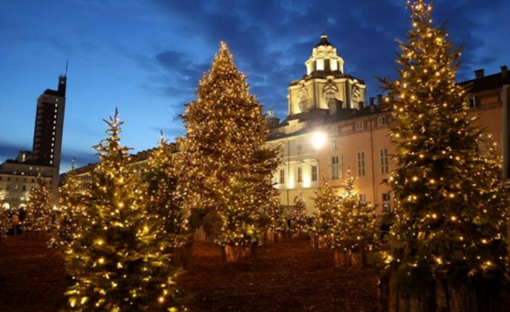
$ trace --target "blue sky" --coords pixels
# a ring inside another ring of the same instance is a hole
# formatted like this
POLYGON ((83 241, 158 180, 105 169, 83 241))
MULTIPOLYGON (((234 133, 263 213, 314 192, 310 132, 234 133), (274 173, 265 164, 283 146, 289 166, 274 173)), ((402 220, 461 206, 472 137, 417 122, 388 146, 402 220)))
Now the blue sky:
MULTIPOLYGON (((380 93, 374 76, 394 76, 394 52, 398 47, 394 39, 404 39, 409 26, 409 13, 401 0, 153 0, 18 0, 0 2, 0 91, 2 95, 0 110, 0 161, 15 157, 19 149, 30 150, 32 146, 36 98, 47 88, 56 89, 58 75, 64 73, 66 60, 69 59, 68 85, 61 171, 69 170, 71 157, 77 157, 78 166, 97 161, 91 148, 104 138, 106 127, 102 120, 113 114, 117 106, 122 120, 126 121, 122 138, 123 144, 133 148, 135 152, 154 147, 159 139, 160 129, 170 141, 185 134, 179 114, 183 112, 184 104, 194 99, 196 86, 204 71, 208 69, 222 39, 227 42, 241 71, 248 75, 252 90, 266 110, 273 109, 278 117, 285 118, 287 106, 287 86, 291 80, 299 79, 305 72, 304 64, 323 31, 345 61, 345 72, 367 81, 369 97, 380 93)), ((508 22, 510 7, 504 0, 437 0, 433 14, 435 24, 447 20, 451 38, 457 44, 464 43, 463 65, 458 77, 459 81, 473 78, 473 70, 484 68, 486 74, 497 73, 502 65, 510 65, 510 28, 508 22)))

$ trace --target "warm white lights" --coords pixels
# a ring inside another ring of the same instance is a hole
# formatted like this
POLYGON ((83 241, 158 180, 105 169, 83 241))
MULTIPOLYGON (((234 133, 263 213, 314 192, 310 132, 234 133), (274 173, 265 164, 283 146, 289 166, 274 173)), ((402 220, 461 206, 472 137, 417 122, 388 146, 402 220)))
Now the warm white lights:
POLYGON ((315 149, 318 150, 320 149, 325 145, 327 138, 325 134, 321 132, 315 132, 312 137, 312 144, 315 149))

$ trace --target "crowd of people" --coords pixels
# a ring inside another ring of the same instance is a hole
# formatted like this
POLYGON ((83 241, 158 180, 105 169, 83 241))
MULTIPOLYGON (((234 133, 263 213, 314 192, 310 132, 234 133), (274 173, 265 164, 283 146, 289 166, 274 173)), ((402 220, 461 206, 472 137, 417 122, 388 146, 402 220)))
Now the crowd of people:
POLYGON ((21 235, 23 230, 22 229, 22 224, 26 217, 26 211, 23 206, 18 209, 5 210, 1 216, 0 215, 1 220, 5 225, 5 231, 4 235, 21 235))

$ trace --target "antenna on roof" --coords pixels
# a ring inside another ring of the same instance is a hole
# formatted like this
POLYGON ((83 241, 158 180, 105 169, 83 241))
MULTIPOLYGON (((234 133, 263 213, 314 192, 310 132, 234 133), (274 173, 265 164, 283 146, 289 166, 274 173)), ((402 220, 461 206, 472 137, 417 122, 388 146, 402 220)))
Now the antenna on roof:
POLYGON ((69 59, 67 59, 66 64, 65 72, 65 76, 67 76, 68 69, 68 65, 69 59))

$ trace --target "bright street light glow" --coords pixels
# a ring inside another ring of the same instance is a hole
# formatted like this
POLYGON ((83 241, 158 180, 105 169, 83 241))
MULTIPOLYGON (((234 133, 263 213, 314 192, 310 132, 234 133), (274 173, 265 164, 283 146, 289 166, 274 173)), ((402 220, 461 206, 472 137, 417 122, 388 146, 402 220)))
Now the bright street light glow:
POLYGON ((325 144, 327 139, 325 134, 321 132, 315 132, 312 137, 312 141, 313 147, 317 150, 321 149, 325 144))

